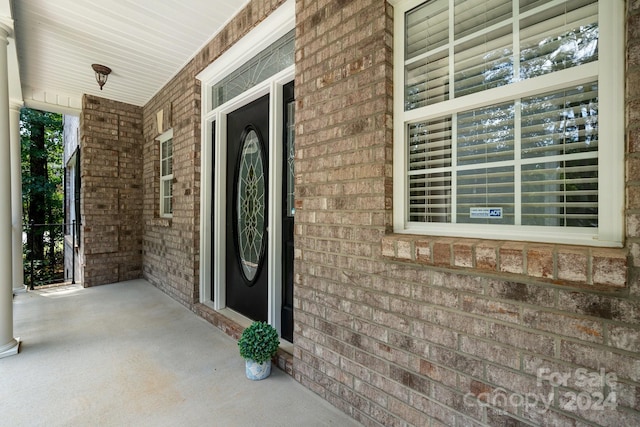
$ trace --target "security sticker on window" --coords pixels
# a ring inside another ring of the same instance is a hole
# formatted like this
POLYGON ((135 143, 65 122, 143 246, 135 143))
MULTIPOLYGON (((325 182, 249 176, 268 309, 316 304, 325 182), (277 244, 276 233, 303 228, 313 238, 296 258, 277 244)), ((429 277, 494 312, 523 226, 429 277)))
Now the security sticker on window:
POLYGON ((499 207, 471 207, 470 210, 470 218, 498 219, 503 219, 503 209, 499 207))

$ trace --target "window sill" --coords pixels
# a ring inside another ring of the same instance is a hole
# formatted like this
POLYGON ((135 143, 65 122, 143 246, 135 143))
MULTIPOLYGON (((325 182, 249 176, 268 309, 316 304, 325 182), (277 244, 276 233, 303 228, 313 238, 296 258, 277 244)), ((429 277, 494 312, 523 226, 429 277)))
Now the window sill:
POLYGON ((154 226, 167 227, 171 227, 172 223, 172 218, 170 218, 156 217, 151 220, 151 225, 154 226))
POLYGON ((390 234, 382 238, 382 254, 385 258, 424 265, 475 271, 490 274, 508 274, 552 283, 604 290, 620 290, 627 286, 627 250, 604 248, 523 242, 439 237, 418 235, 390 234))

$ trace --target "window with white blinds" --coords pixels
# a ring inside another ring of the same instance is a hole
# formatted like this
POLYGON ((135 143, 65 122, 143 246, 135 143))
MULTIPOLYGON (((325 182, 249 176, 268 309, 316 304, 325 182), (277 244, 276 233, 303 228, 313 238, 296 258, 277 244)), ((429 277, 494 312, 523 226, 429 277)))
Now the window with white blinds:
POLYGON ((394 210, 395 231, 423 231, 437 234, 576 243, 593 242, 597 245, 617 246, 622 241, 622 196, 609 194, 623 191, 624 175, 609 171, 623 169, 624 135, 621 75, 624 63, 622 36, 624 2, 597 0, 433 0, 422 2, 395 1, 396 25, 396 74, 396 140, 394 173, 399 171, 406 177, 395 181, 394 191, 404 202, 394 210))
POLYGON ((173 213, 173 142, 172 144, 173 131, 171 130, 159 136, 160 148, 160 215, 163 217, 171 217, 173 213))

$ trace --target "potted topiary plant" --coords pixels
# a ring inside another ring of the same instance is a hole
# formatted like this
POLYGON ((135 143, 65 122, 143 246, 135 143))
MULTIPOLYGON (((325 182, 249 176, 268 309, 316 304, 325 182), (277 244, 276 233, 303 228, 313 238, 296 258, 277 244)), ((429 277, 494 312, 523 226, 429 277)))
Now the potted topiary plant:
POLYGON ((278 334, 275 328, 263 321, 256 321, 244 330, 238 342, 239 351, 241 356, 245 359, 246 371, 247 378, 254 380, 260 380, 269 376, 271 371, 271 359, 276 353, 280 342, 278 334))

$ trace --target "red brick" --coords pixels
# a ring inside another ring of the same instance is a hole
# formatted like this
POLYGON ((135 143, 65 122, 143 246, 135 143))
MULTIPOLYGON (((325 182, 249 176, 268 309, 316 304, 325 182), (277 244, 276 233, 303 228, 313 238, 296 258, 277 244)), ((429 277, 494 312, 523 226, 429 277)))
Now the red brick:
POLYGON ((489 337, 497 342, 512 346, 520 350, 532 352, 546 356, 553 357, 555 348, 554 341, 547 336, 536 332, 528 332, 524 330, 515 328, 501 324, 495 323, 490 326, 489 337))
MULTIPOLYGON (((631 153, 636 153, 640 152, 640 129, 629 130, 627 135, 628 147, 628 151, 631 153)), ((634 103, 630 103, 628 108, 629 110, 629 115, 634 117, 636 116, 640 116, 640 107, 637 106, 640 102, 636 102, 634 103)))
POLYGON ((476 259, 476 267, 479 269, 495 271, 497 267, 497 251, 499 244, 496 242, 491 242, 487 241, 478 244, 475 249, 476 259))
MULTIPOLYGON (((483 360, 487 360, 502 366, 518 369, 520 365, 520 350, 503 346, 489 341, 479 340, 473 337, 462 336, 460 340, 460 351, 483 360)), ((477 377, 481 376, 468 371, 464 371, 477 377)))
POLYGON ((83 219, 82 237, 85 260, 83 286, 93 286, 142 277, 142 229, 140 223, 143 216, 142 191, 140 166, 143 157, 142 108, 102 98, 86 95, 83 99, 83 109, 80 119, 81 168, 83 173, 81 192, 83 219))
POLYGON ((476 241, 457 240, 453 243, 454 261, 454 265, 458 267, 464 267, 469 268, 473 267, 473 247, 476 241))
POLYGON ((432 264, 432 253, 431 249, 430 242, 426 240, 419 240, 415 242, 415 259, 419 262, 427 264, 432 264))
POLYGON ((519 274, 523 273, 524 264, 523 255, 523 243, 513 243, 509 242, 504 244, 499 248, 500 258, 500 271, 519 274))
MULTIPOLYGON (((554 262, 552 246, 482 241, 475 245, 455 239, 390 235, 392 228, 392 147, 392 6, 386 2, 297 0, 296 111, 296 245, 294 377, 302 384, 369 425, 453 425, 501 424, 525 422, 528 415, 523 409, 516 418, 495 409, 469 412, 460 406, 460 394, 472 388, 479 393, 488 382, 529 392, 536 373, 521 365, 528 358, 554 362, 558 369, 605 366, 619 371, 630 391, 620 391, 620 403, 636 402, 637 360, 630 356, 637 352, 640 285, 631 288, 631 298, 623 292, 616 296, 600 292, 569 292, 563 282, 585 284, 591 276, 595 285, 619 286, 621 259, 592 249, 562 247, 554 262), (539 286, 535 280, 557 280, 556 284, 539 286), (465 268, 463 274, 452 273, 451 266, 465 268), (430 396, 417 393, 432 387, 430 396)), ((143 108, 142 130, 121 134, 118 143, 134 147, 118 158, 117 174, 142 183, 143 240, 145 277, 187 306, 192 306, 198 285, 199 219, 200 86, 192 77, 283 2, 254 0, 143 108), (173 221, 157 219, 158 174, 155 111, 169 108, 176 133, 176 173, 179 192, 173 221), (142 175, 133 169, 131 157, 143 159, 142 175)), ((118 106, 122 113, 89 138, 91 148, 104 149, 113 136, 140 109, 118 106)), ((629 150, 640 153, 640 102, 628 96, 627 111, 629 150)), ((125 274, 122 258, 106 259, 109 254, 94 254, 90 262, 92 277, 125 274)), ((566 413, 553 407, 548 414, 531 420, 539 425, 564 424, 591 424, 586 413, 566 413)), ((627 226, 636 266, 640 265, 640 225, 634 224, 636 212, 627 212, 627 226)), ((116 209, 136 211, 135 192, 114 199, 116 209)), ((631 424, 623 415, 635 413, 625 408, 606 414, 619 425, 631 424)), ((113 156, 105 156, 94 172, 107 176, 112 172, 113 156)), ((640 209, 640 186, 629 187, 629 207, 640 209)), ((87 113, 106 119, 96 98, 87 113)), ((98 238, 103 217, 86 226, 98 238)), ((632 63, 639 41, 628 37, 632 63)), ((631 159, 630 176, 639 176, 637 160, 631 159)), ((119 234, 137 229, 126 222, 117 228, 119 234)), ((630 85, 633 97, 639 93, 636 83, 630 85)), ((629 277, 637 277, 637 270, 629 266, 629 277)))
POLYGON ((559 335, 576 338, 585 341, 600 343, 604 343, 604 328, 601 322, 596 321, 579 316, 555 313, 543 310, 523 309, 522 318, 523 325, 540 330, 559 335))
POLYGON ((440 239, 433 242, 433 255, 434 265, 447 266, 451 265, 451 256, 452 258, 451 248, 453 240, 451 239, 440 239))
POLYGON ((627 213, 626 218, 626 235, 629 237, 640 237, 640 214, 632 213, 627 213))
POLYGON ((626 283, 627 269, 627 253, 623 250, 615 250, 595 249, 592 255, 592 280, 594 285, 609 285, 619 287, 624 287, 626 283))
POLYGON ((412 242, 407 240, 399 240, 396 242, 397 246, 397 257, 401 259, 410 260, 412 259, 413 252, 412 249, 412 242))
POLYGON ((464 296, 462 299, 462 308, 465 312, 484 315, 493 318, 517 323, 519 320, 519 309, 516 305, 495 301, 480 297, 472 296, 464 296))
POLYGON ((554 251, 552 246, 535 246, 527 248, 527 274, 531 276, 536 277, 551 279, 554 277, 554 259, 553 255, 554 251))
POLYGON ((574 250, 566 248, 561 248, 558 250, 557 259, 558 279, 565 281, 586 283, 587 279, 587 254, 586 250, 574 250))
POLYGON ((627 175, 626 177, 627 181, 640 181, 640 158, 636 157, 628 157, 626 163, 626 167, 627 175))
POLYGON ((555 301, 555 294, 553 289, 537 285, 521 283, 511 281, 497 280, 490 280, 486 295, 497 298, 523 302, 527 304, 545 307, 554 307, 555 301))
POLYGON ((627 203, 627 209, 640 209, 640 187, 636 185, 631 185, 629 183, 626 189, 627 203))
POLYGON ((637 328, 631 328, 622 326, 612 325, 608 327, 608 334, 609 344, 617 348, 640 354, 640 330, 637 328))

